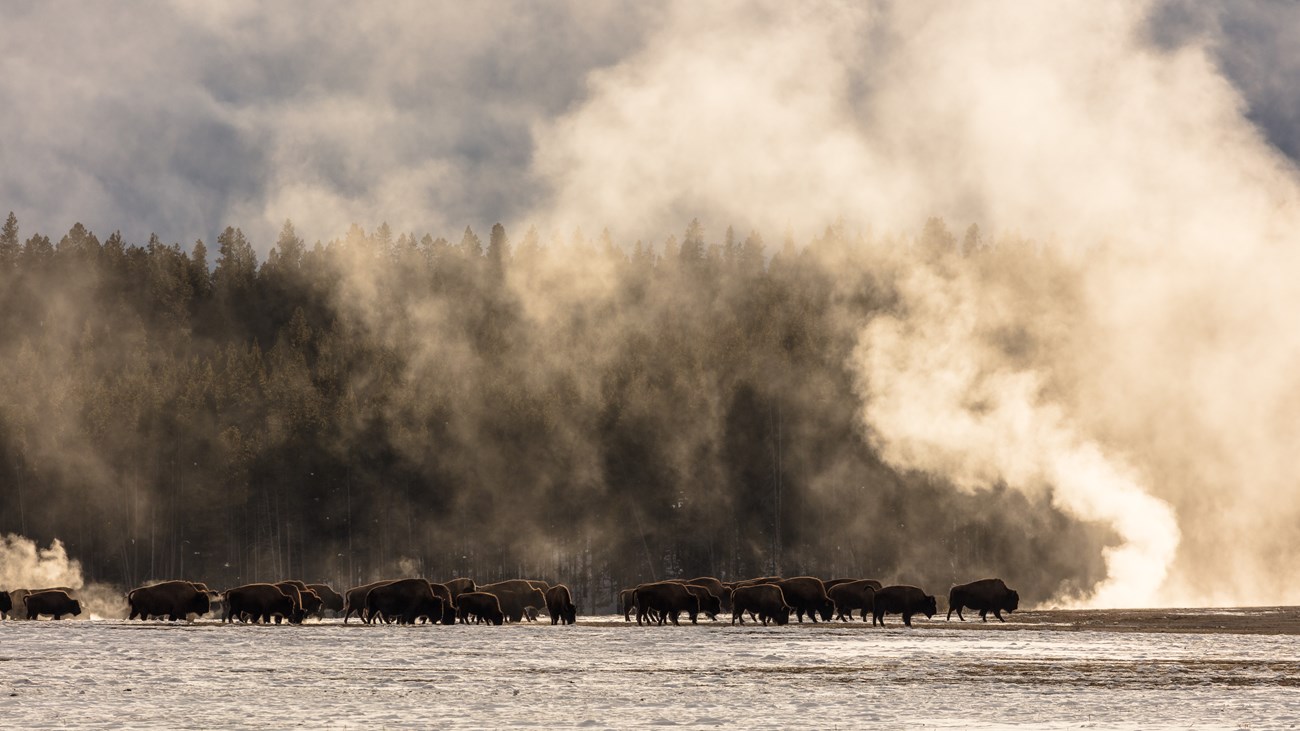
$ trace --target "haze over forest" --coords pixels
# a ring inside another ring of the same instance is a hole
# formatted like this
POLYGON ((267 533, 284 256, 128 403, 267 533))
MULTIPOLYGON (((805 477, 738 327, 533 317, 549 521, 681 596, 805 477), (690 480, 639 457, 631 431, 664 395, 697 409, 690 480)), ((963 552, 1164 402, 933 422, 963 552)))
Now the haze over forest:
POLYGON ((1002 575, 1030 605, 1278 604, 1299 602, 1300 499, 1291 458, 1297 445, 1300 276, 1296 104, 1287 65, 1300 13, 1269 3, 983 3, 543 5, 274 7, 142 2, 140 15, 82 8, 65 24, 56 3, 20 9, 0 32, 0 96, 25 102, 0 125, 0 212, 12 211, 0 237, 0 515, 6 557, 59 539, 88 581, 125 585, 184 575, 223 585, 291 576, 350 584, 389 575, 563 578, 591 605, 623 585, 672 575, 850 574, 943 589, 955 581, 1002 575))

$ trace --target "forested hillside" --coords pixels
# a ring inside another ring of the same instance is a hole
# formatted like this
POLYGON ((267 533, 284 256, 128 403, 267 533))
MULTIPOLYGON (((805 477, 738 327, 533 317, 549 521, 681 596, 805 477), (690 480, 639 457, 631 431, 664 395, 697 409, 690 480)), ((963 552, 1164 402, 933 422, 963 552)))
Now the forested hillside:
POLYGON ((238 228, 228 228, 211 244, 132 243, 113 233, 102 240, 79 224, 59 239, 23 232, 11 213, 0 244, 0 532, 65 542, 90 579, 132 586, 150 578, 193 577, 221 586, 291 576, 346 585, 383 575, 564 578, 586 606, 610 602, 615 588, 664 576, 798 574, 869 576, 946 590, 949 582, 996 574, 1013 579, 1028 603, 1086 589, 1105 575, 1100 550, 1112 537, 1016 490, 965 493, 930 475, 895 473, 871 449, 849 360, 870 317, 894 306, 890 278, 863 252, 874 246, 910 246, 953 267, 1036 254, 1011 245, 982 246, 975 228, 959 237, 933 219, 914 240, 880 241, 831 229, 810 241, 765 241, 756 233, 709 237, 697 222, 666 242, 621 242, 604 235, 539 236, 535 231, 440 236, 354 228, 340 239, 308 245, 288 222, 263 262, 238 228))

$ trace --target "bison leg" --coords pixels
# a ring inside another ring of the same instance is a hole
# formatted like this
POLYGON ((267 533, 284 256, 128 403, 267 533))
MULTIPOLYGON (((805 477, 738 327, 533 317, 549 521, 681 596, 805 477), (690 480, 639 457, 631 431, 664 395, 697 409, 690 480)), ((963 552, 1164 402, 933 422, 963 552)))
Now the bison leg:
POLYGON ((911 621, 912 613, 908 612, 903 612, 903 619, 906 626, 910 628, 912 627, 911 621))
POLYGON ((1000 621, 1005 622, 1005 620, 1002 616, 1000 608, 995 608, 993 611, 996 618, 1000 621))

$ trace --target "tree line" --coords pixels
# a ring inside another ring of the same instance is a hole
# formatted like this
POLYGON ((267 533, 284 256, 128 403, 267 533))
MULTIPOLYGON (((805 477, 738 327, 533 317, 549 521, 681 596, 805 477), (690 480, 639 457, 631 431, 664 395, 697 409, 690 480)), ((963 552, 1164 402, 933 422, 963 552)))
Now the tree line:
MULTIPOLYGON (((1067 518, 1043 499, 996 487, 975 496, 955 489, 937 476, 898 472, 878 458, 863 430, 851 359, 865 322, 896 305, 889 277, 865 252, 874 245, 904 245, 958 262, 990 250, 973 226, 960 238, 934 218, 914 238, 883 243, 833 227, 803 243, 788 234, 773 248, 756 232, 710 240, 699 221, 661 242, 616 242, 609 233, 543 237, 533 228, 515 240, 497 223, 484 241, 468 226, 458 239, 354 226, 340 238, 308 245, 289 221, 263 260, 239 228, 229 227, 208 244, 129 243, 117 232, 102 240, 78 223, 56 242, 39 233, 24 238, 10 213, 0 243, 0 532, 64 541, 90 580, 135 586, 149 579, 191 577, 227 586, 293 576, 351 586, 384 575, 566 578, 584 611, 610 606, 620 587, 670 576, 861 575, 933 586, 981 573, 1014 576, 1028 602, 1088 588, 1105 574, 1100 549, 1112 538, 1103 529, 1067 518)), ((1029 255, 1007 246, 988 257, 1029 255)))

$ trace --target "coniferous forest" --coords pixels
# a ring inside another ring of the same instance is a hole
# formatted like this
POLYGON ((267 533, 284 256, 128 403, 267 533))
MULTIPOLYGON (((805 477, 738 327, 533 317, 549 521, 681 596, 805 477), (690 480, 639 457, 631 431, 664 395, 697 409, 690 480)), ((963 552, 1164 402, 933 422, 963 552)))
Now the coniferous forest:
MULTIPOLYGON (((0 532, 64 542, 90 580, 133 587, 149 579, 191 577, 222 586, 293 576, 347 586, 385 575, 564 578, 584 611, 609 607, 618 588, 665 576, 847 575, 945 588, 953 581, 994 574, 1013 579, 1027 603, 1085 591, 1105 575, 1100 550, 1114 539, 1105 528, 1068 518, 1043 499, 1006 489, 964 493, 933 475, 897 472, 880 460, 863 425, 850 361, 865 322, 894 306, 889 280, 862 251, 880 243, 833 227, 807 241, 736 234, 708 235, 697 221, 665 241, 628 243, 597 235, 470 230, 451 238, 355 227, 338 239, 308 244, 288 221, 272 247, 229 227, 210 243, 127 242, 117 233, 101 238, 78 224, 59 238, 24 232, 11 213, 0 239, 0 532)), ((1011 246, 983 246, 974 226, 961 237, 933 219, 915 237, 890 242, 954 260, 1034 255, 1011 246)))

